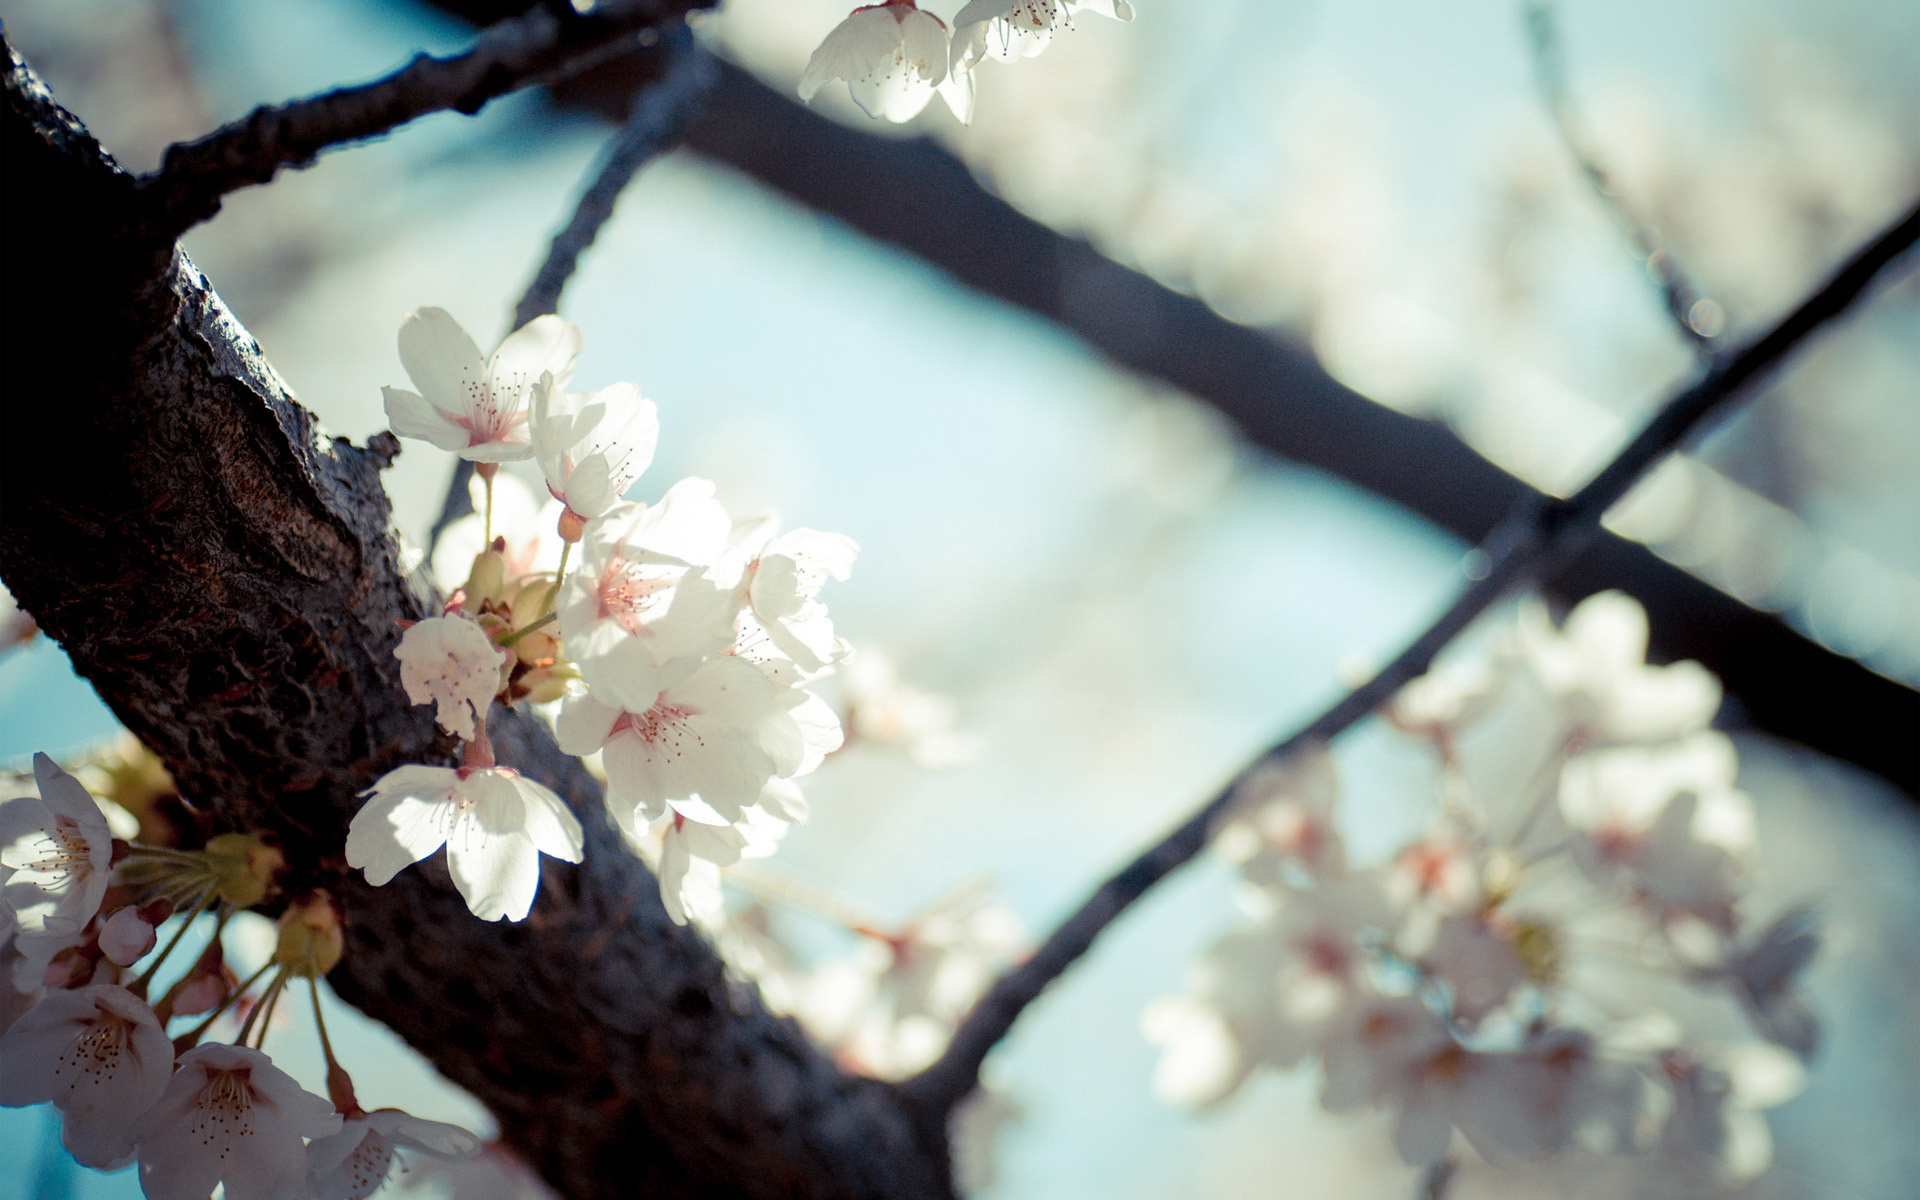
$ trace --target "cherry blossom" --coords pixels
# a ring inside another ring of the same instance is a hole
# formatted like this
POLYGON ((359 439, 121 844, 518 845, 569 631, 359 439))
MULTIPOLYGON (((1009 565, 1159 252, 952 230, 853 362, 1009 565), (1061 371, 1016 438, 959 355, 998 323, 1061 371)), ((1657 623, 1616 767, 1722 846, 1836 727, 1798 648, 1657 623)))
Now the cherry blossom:
POLYGON ((868 116, 900 123, 915 117, 938 91, 962 123, 970 119, 973 93, 970 73, 949 71, 950 46, 946 24, 917 8, 912 0, 886 0, 879 4, 857 8, 823 40, 810 59, 797 88, 801 99, 809 101, 830 79, 845 79, 852 99, 868 116))
POLYGON ((502 667, 510 657, 474 621, 458 615, 431 618, 417 622, 405 631, 395 653, 401 664, 401 679, 410 700, 415 704, 436 704, 436 720, 441 727, 467 741, 476 737, 475 722, 484 718, 502 684, 502 667))
POLYGON ((777 649, 805 672, 817 672, 849 652, 844 642, 837 640, 825 605, 817 598, 827 579, 847 580, 859 546, 845 536, 798 528, 767 540, 746 566, 739 589, 743 603, 777 649))
POLYGON ((0 888, 0 897, 11 910, 13 921, 22 934, 63 934, 78 932, 97 913, 108 885, 112 860, 112 835, 106 818, 91 793, 44 754, 35 754, 34 769, 40 797, 17 797, 0 803, 0 866, 11 871, 0 888))
POLYGON ((1555 632, 1539 605, 1523 606, 1518 637, 1525 662, 1577 731, 1598 742, 1655 742, 1703 730, 1717 709, 1722 695, 1719 682, 1695 661, 1664 667, 1644 665, 1649 633, 1644 608, 1623 593, 1609 591, 1590 596, 1570 613, 1563 628, 1555 632))
POLYGON ((203 1200, 220 1184, 229 1200, 299 1200, 309 1182, 306 1137, 322 1138, 338 1132, 342 1120, 327 1100, 306 1091, 260 1051, 234 1045, 205 1044, 185 1052, 146 1124, 147 1131, 138 1149, 141 1186, 148 1200, 203 1200))
POLYGON ((12 1107, 51 1101, 63 1114, 63 1143, 81 1165, 109 1169, 126 1164, 150 1111, 159 1103, 173 1070, 173 1047, 149 1005, 118 985, 98 984, 72 990, 53 990, 44 995, 0 1037, 0 1104, 12 1107))
POLYGON ((660 430, 656 406, 631 383, 619 383, 595 393, 567 393, 546 375, 532 391, 531 440, 551 494, 580 518, 598 517, 614 505, 651 463, 660 430))
POLYGON ((346 843, 347 864, 364 870, 369 884, 387 884, 400 870, 446 846, 448 872, 474 915, 484 920, 522 920, 529 913, 540 878, 540 853, 569 862, 580 862, 583 840, 579 823, 556 794, 506 766, 452 769, 410 764, 388 773, 362 795, 370 797, 351 822, 346 843))
POLYGON ((1239 814, 1221 830, 1219 845, 1223 854, 1239 865, 1245 879, 1257 886, 1275 886, 1289 878, 1289 871, 1324 877, 1338 876, 1345 868, 1344 844, 1332 820, 1338 796, 1338 784, 1331 759, 1324 746, 1311 747, 1280 762, 1266 762, 1254 770, 1236 790, 1235 807, 1239 814))
POLYGON ((1572 857, 1598 882, 1624 888, 1666 918, 1693 917, 1725 932, 1733 929, 1739 876, 1754 839, 1751 801, 1733 787, 1737 764, 1732 745, 1724 735, 1708 731, 1658 748, 1626 747, 1589 752, 1573 759, 1562 772, 1560 812, 1577 834, 1572 857))
POLYGON ((1764 1043, 1750 1042, 1717 1048, 1708 1054, 1677 1049, 1663 1056, 1659 1067, 1672 1096, 1672 1111, 1661 1133, 1662 1147, 1684 1165, 1725 1186, 1741 1184, 1761 1173, 1772 1161, 1772 1137, 1763 1111, 1795 1097, 1805 1085, 1805 1072, 1796 1059, 1783 1050, 1764 1043))
POLYGON ((716 924, 721 914, 720 869, 739 861, 747 840, 743 832, 730 823, 714 824, 692 820, 676 811, 667 818, 657 870, 662 898, 671 920, 684 926, 692 918, 704 924, 716 924))
POLYGON ((729 821, 758 799, 769 779, 794 776, 809 756, 804 733, 790 714, 790 700, 752 664, 730 656, 705 661, 690 677, 663 690, 643 709, 613 707, 588 694, 574 693, 565 700, 556 727, 561 749, 577 755, 601 750, 609 782, 608 804, 631 811, 630 827, 638 827, 662 815, 668 802, 698 797, 729 821))
POLYGON ((657 505, 618 504, 586 526, 583 539, 584 563, 568 577, 560 595, 557 612, 563 643, 591 688, 607 702, 634 705, 643 712, 662 688, 691 672, 705 655, 721 652, 733 641, 734 602, 706 571, 725 551, 731 523, 708 481, 688 478, 673 486, 657 505))
POLYGON ((1071 27, 1071 15, 1085 10, 1123 21, 1132 21, 1133 11, 1127 0, 971 0, 954 16, 953 59, 956 69, 966 70, 988 55, 1007 63, 1038 54, 1045 49, 1058 29, 1071 27))
POLYGON ((1801 907, 1785 912, 1752 940, 1734 949, 1710 975, 1723 979, 1742 1003, 1759 1033, 1804 1059, 1811 1057, 1819 1038, 1819 1020, 1797 986, 1799 974, 1818 952, 1822 938, 1822 918, 1817 910, 1801 907))
POLYGON ((418 392, 392 387, 383 388, 387 414, 395 434, 422 439, 476 462, 502 462, 529 458, 533 453, 526 426, 528 395, 544 374, 563 387, 570 379, 583 342, 578 328, 554 315, 540 316, 509 335, 485 360, 469 335, 443 309, 428 307, 412 313, 403 321, 399 336, 399 356, 418 392))
POLYGON ((338 1133, 316 1139, 306 1148, 314 1200, 365 1200, 387 1180, 398 1148, 421 1151, 437 1158, 465 1158, 479 1153, 482 1144, 479 1138, 459 1126, 417 1118, 397 1109, 384 1109, 345 1117, 338 1133))
POLYGON ((883 651, 864 643, 858 654, 847 657, 835 668, 848 728, 848 740, 875 743, 902 748, 916 765, 931 769, 957 766, 978 756, 978 738, 959 729, 957 705, 951 697, 922 690, 902 680, 894 661, 883 651))

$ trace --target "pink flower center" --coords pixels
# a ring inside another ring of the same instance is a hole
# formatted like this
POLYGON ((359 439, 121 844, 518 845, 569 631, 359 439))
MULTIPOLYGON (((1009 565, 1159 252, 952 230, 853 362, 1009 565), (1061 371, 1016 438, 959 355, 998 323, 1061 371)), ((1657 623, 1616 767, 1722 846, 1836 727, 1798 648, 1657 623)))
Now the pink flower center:
MULTIPOLYGON (((668 575, 643 573, 650 569, 646 564, 632 563, 616 555, 602 578, 599 590, 601 616, 614 619, 631 634, 639 635, 643 632, 645 619, 656 609, 668 602, 665 598, 655 598, 675 587, 676 579, 668 575)), ((657 572, 667 570, 664 566, 652 566, 652 570, 657 572)))
POLYGON ((686 705, 666 701, 663 693, 654 706, 640 714, 625 712, 617 718, 609 736, 628 730, 650 745, 665 751, 669 757, 677 757, 689 741, 696 747, 705 744, 699 732, 688 724, 688 719, 701 714, 702 710, 686 705))
POLYGON ((122 1056, 126 1052, 131 1023, 113 1013, 102 1010, 61 1056, 55 1070, 57 1076, 71 1070, 77 1071, 86 1083, 97 1084, 104 1083, 118 1073, 122 1056))
POLYGON ((454 423, 469 432, 469 446, 514 440, 510 435, 527 421, 528 415, 520 401, 526 390, 527 381, 516 376, 510 386, 496 386, 496 381, 468 379, 464 381, 466 396, 466 413, 450 417, 454 423))

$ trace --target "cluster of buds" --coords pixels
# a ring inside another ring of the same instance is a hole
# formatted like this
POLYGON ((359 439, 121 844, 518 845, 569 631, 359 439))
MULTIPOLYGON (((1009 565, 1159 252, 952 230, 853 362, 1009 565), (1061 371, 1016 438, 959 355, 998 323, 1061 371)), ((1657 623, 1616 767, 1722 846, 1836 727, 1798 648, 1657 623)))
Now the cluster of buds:
POLYGON ((1337 819, 1338 784, 1326 747, 1313 747, 1249 775, 1217 844, 1239 867, 1251 922, 1213 945, 1184 994, 1156 1001, 1143 1020, 1148 1037, 1163 1047, 1155 1087, 1168 1100, 1206 1106, 1234 1092, 1253 1070, 1321 1063, 1325 1108, 1391 1111, 1395 1144, 1409 1163, 1436 1164, 1453 1152, 1455 1130, 1490 1160, 1540 1158, 1578 1146, 1601 1152, 1659 1151, 1699 1181, 1749 1179, 1771 1159, 1764 1111, 1796 1093, 1818 1029, 1795 979, 1819 945, 1817 918, 1799 909, 1757 928, 1746 919, 1744 884, 1752 853, 1752 804, 1736 787, 1733 745, 1708 727, 1721 699, 1718 682, 1696 664, 1647 666, 1645 613, 1626 596, 1607 592, 1584 601, 1558 629, 1534 606, 1491 654, 1450 664, 1402 690, 1387 719, 1434 750, 1442 786, 1435 825, 1384 863, 1352 864, 1337 819), (1752 1032, 1731 1044, 1715 995, 1738 1000, 1752 1032))

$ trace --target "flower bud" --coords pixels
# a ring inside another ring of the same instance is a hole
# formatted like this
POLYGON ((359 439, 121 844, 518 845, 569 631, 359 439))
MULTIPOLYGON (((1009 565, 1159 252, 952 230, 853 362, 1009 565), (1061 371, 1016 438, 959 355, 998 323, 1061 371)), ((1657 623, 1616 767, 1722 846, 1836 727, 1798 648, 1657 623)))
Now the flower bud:
POLYGON ((588 519, 575 512, 570 508, 564 508, 558 519, 558 533, 563 540, 570 543, 577 543, 583 538, 584 528, 588 519))
POLYGON ((272 889, 275 877, 286 865, 282 852, 252 834, 230 833, 217 836, 209 841, 204 852, 210 873, 216 882, 221 899, 239 908, 251 907, 263 901, 272 889))
POLYGON ((497 600, 506 586, 507 573, 504 552, 489 547, 475 556, 468 578, 463 587, 465 594, 464 611, 477 612, 483 605, 497 600))
POLYGON ((275 960, 300 977, 316 977, 326 974, 339 962, 345 947, 339 912, 327 892, 320 891, 289 906, 279 920, 279 934, 275 960))

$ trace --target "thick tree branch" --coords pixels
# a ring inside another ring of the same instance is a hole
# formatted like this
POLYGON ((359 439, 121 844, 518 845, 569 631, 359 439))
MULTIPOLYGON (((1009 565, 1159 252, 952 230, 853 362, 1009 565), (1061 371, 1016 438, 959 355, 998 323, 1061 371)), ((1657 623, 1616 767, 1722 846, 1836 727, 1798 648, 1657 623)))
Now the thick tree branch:
POLYGON ((308 167, 325 149, 382 135, 419 117, 446 109, 472 114, 497 96, 592 64, 609 52, 624 52, 628 40, 643 30, 660 28, 716 0, 602 0, 581 14, 565 3, 539 7, 489 26, 468 52, 443 58, 419 54, 405 67, 377 81, 279 105, 265 106, 197 141, 170 147, 158 171, 139 180, 143 229, 149 238, 165 243, 217 213, 226 194, 270 180, 283 166, 308 167))
MULTIPOLYGON (((614 209, 621 193, 647 162, 674 145, 715 80, 715 62, 683 23, 663 37, 667 62, 664 75, 636 91, 628 120, 609 140, 567 224, 554 236, 545 259, 514 310, 513 329, 517 329, 538 317, 557 312, 562 291, 614 209)), ((432 548, 448 525, 473 511, 469 488, 475 465, 462 458, 456 462, 440 511, 426 541, 432 548)))
POLYGON ((1704 296, 1655 229, 1634 214, 1598 155, 1586 125, 1572 99, 1567 80, 1564 53, 1554 7, 1545 0, 1531 0, 1524 14, 1538 90, 1562 141, 1594 193, 1627 240, 1641 263, 1659 285, 1664 303, 1675 327, 1701 354, 1712 354, 1724 317, 1720 306, 1704 296))
POLYGON ((1763 337, 1736 353, 1715 360, 1701 379, 1669 400, 1634 440, 1576 494, 1564 501, 1531 499, 1519 506, 1482 546, 1485 571, 1389 665, 1311 722, 1252 762, 1177 829, 1101 885, 1081 907, 1053 931, 1033 955, 1000 978, 961 1025, 943 1057, 903 1087, 930 1108, 951 1107, 975 1087, 981 1062, 1029 1005, 1091 946, 1102 931, 1160 880, 1200 852, 1232 805, 1239 785, 1263 763, 1284 757, 1305 745, 1323 743, 1361 720, 1429 667, 1439 652, 1481 613, 1513 587, 1573 552, 1597 531, 1601 516, 1649 469, 1818 328, 1853 305, 1874 278, 1920 239, 1920 204, 1854 256, 1829 281, 1763 337))
POLYGON ((322 436, 203 278, 176 248, 161 257, 136 228, 134 185, 9 49, 0 127, 7 218, 0 231, 8 271, 0 381, 0 567, 7 585, 125 724, 160 755, 186 797, 221 829, 253 829, 280 842, 289 858, 288 892, 327 887, 345 906, 349 950, 329 980, 343 997, 395 1030, 498 1114, 503 1135, 566 1197, 948 1197, 944 1130, 884 1083, 842 1075, 789 1021, 768 1015, 751 989, 735 989, 706 941, 667 919, 654 880, 624 846, 582 765, 559 752, 539 722, 515 713, 494 720, 501 759, 557 789, 581 816, 588 844, 582 865, 547 862, 539 901, 526 923, 483 923, 466 912, 438 856, 373 889, 342 862, 343 834, 363 788, 402 762, 450 763, 453 747, 397 685, 397 622, 429 611, 401 577, 379 472, 399 449, 389 434, 362 448, 322 436))

